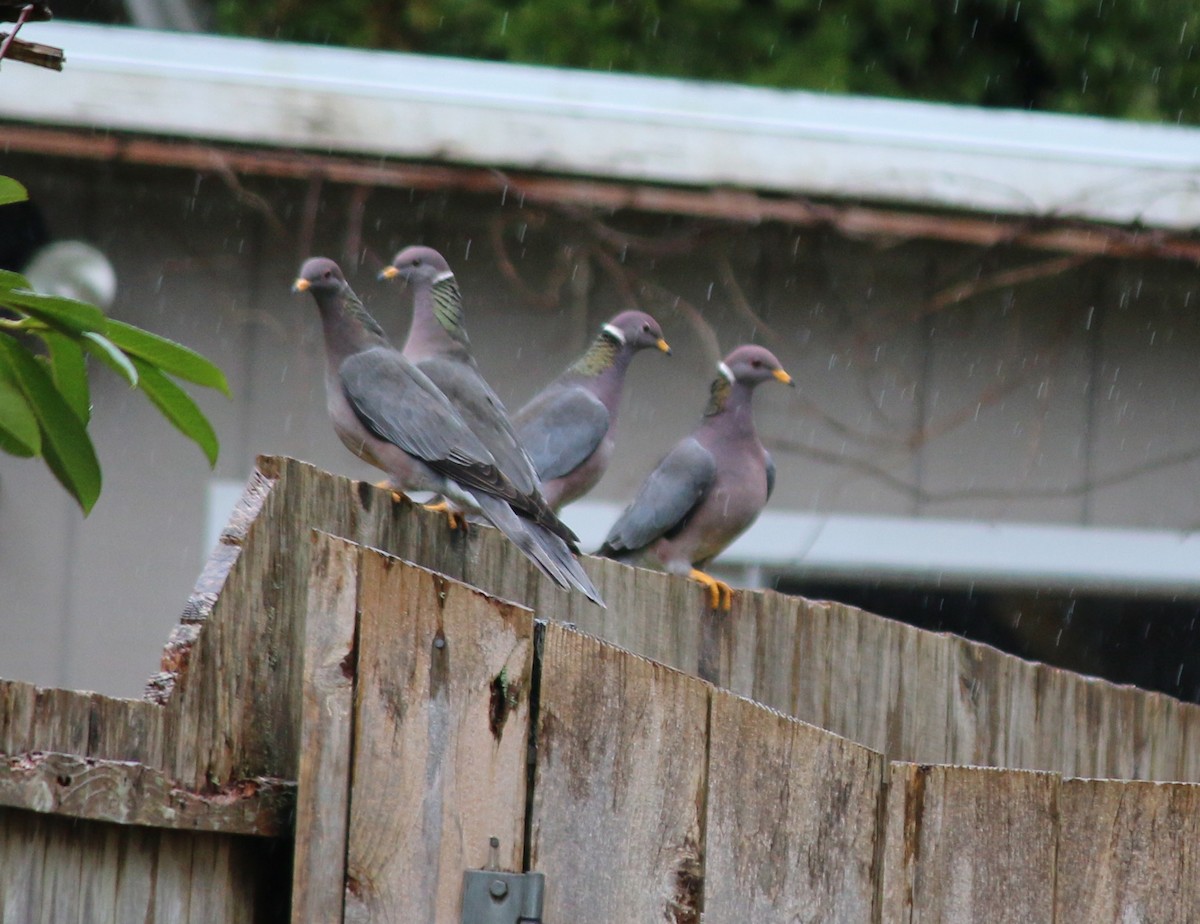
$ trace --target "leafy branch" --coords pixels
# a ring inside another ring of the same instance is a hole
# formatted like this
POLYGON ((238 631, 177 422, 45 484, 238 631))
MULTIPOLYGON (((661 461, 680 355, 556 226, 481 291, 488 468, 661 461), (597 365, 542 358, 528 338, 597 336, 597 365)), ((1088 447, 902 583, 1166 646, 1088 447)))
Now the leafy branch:
MULTIPOLYGON (((101 470, 87 429, 91 414, 88 357, 94 357, 135 388, 142 391, 167 420, 200 447, 212 466, 220 450, 215 431, 196 404, 172 377, 230 394, 222 370, 200 355, 172 341, 120 321, 109 319, 98 307, 73 299, 36 293, 22 274, 0 270, 0 450, 19 457, 41 457, 86 514, 94 506, 101 490, 101 470)), ((23 186, 10 178, 0 176, 0 206, 27 198, 23 186)))

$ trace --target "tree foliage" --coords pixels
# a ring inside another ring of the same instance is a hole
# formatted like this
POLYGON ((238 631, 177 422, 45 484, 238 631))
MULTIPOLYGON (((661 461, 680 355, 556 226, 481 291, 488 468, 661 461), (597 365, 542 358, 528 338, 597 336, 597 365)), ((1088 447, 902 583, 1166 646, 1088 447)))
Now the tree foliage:
MULTIPOLYGON (((224 376, 215 365, 183 346, 123 322, 107 318, 99 308, 73 299, 33 292, 27 279, 18 273, 0 270, 0 450, 15 456, 43 458, 56 477, 87 513, 92 508, 101 490, 101 470, 87 429, 91 412, 87 360, 94 357, 144 394, 174 426, 200 446, 210 464, 215 464, 219 448, 215 432, 195 403, 170 376, 230 393, 224 376)), ((7 177, 0 177, 0 206, 25 199, 24 187, 7 177)))
POLYGON ((1200 123, 1200 6, 1192 0, 734 0, 454 0, 363 3, 358 0, 218 0, 218 21, 224 31, 302 41, 747 83, 769 86, 904 97, 982 105, 1052 110, 1188 123, 1200 123))

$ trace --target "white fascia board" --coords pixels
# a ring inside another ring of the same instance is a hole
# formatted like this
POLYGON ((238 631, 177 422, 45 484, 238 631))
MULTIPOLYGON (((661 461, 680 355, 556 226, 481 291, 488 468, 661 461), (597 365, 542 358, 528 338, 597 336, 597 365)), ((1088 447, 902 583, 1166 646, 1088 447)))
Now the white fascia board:
MULTIPOLYGON (((721 566, 754 567, 792 575, 911 582, 944 586, 1015 586, 1061 589, 1195 594, 1200 588, 1200 535, 1178 532, 1049 525, 803 513, 765 511, 753 527, 718 558, 721 566)), ((563 520, 580 536, 582 549, 597 549, 622 508, 601 502, 581 501, 564 509, 563 520)))
POLYGON ((1044 217, 1066 217, 1187 229, 1200 227, 1200 129, 1068 116, 920 103, 231 38, 57 22, 30 25, 30 39, 66 49, 66 68, 61 75, 9 61, 0 80, 0 119, 327 151, 697 186, 733 186, 766 191, 1044 217))

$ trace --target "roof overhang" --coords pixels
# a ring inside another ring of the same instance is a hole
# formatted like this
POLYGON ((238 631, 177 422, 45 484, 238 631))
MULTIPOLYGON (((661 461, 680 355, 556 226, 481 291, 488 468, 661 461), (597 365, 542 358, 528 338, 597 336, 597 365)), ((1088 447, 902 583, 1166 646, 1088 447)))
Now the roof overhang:
POLYGON ((1200 130, 1072 116, 983 109, 262 41, 59 22, 39 25, 36 39, 64 47, 68 63, 62 75, 11 63, 0 78, 0 120, 106 132, 120 132, 330 154, 471 166, 679 187, 732 188, 770 195, 813 196, 1039 219, 1075 219, 1187 232, 1200 228, 1200 130))

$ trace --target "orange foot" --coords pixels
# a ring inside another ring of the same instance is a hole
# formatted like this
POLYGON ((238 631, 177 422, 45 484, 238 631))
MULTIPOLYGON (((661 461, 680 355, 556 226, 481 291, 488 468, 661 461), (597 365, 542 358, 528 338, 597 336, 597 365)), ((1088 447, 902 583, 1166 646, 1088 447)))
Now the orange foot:
POLYGON ((448 521, 450 530, 460 530, 465 533, 469 530, 468 522, 466 517, 450 508, 449 504, 444 500, 435 503, 423 505, 426 510, 444 513, 448 521))
POLYGON ((381 489, 390 491, 394 502, 401 503, 410 499, 402 492, 394 488, 389 480, 386 479, 376 483, 374 486, 381 489))
POLYGON ((690 578, 704 585, 708 591, 711 608, 715 610, 719 609, 726 612, 731 610, 733 589, 727 584, 693 567, 689 574, 690 578))

